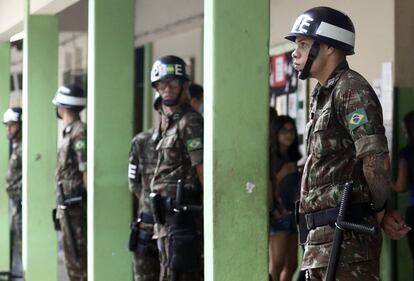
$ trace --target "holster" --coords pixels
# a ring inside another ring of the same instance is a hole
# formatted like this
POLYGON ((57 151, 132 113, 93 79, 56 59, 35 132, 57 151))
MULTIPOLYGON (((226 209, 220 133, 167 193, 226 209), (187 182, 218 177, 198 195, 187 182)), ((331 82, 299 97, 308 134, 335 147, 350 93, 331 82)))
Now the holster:
POLYGON ((156 241, 152 239, 153 234, 152 230, 145 229, 141 227, 141 223, 152 224, 153 226, 154 221, 151 215, 142 213, 137 221, 131 222, 131 230, 129 239, 128 244, 128 249, 132 252, 136 252, 147 256, 158 257, 158 252, 156 244, 156 241))
POLYGON ((56 216, 57 212, 57 208, 54 208, 52 211, 52 219, 54 227, 54 230, 57 231, 61 231, 61 227, 59 219, 58 220, 56 216))
POLYGON ((200 234, 197 232, 194 225, 191 226, 187 225, 171 225, 168 232, 169 251, 168 266, 172 271, 177 272, 187 272, 199 270, 201 267, 201 246, 202 248, 201 238, 200 234))
POLYGON ((153 213, 155 222, 162 225, 171 223, 167 222, 172 218, 176 218, 175 214, 178 213, 183 212, 187 213, 200 212, 202 211, 202 193, 199 191, 184 190, 183 185, 181 180, 178 180, 177 194, 176 198, 166 197, 161 196, 159 193, 154 192, 150 193, 150 201, 152 213, 153 213))
POLYGON ((299 209, 300 201, 296 201, 295 204, 295 217, 296 223, 298 227, 299 243, 299 244, 304 245, 306 242, 309 231, 307 227, 305 218, 304 218, 303 214, 299 213, 299 209))
POLYGON ((139 229, 139 222, 134 221, 134 222, 131 223, 130 229, 130 233, 128 243, 128 247, 129 251, 134 252, 136 251, 138 241, 139 229))
POLYGON ((153 192, 151 193, 150 194, 150 202, 151 210, 153 214, 155 222, 159 224, 164 225, 166 221, 167 212, 169 213, 171 210, 170 206, 167 206, 166 202, 166 198, 162 197, 159 193, 155 193, 153 192))

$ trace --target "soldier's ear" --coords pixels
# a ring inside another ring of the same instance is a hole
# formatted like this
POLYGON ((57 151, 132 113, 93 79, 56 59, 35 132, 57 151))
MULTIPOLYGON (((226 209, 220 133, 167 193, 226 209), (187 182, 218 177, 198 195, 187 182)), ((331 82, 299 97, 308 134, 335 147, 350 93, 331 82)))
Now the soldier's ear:
POLYGON ((340 51, 334 47, 330 45, 326 45, 327 49, 327 54, 330 55, 331 55, 337 51, 340 51))

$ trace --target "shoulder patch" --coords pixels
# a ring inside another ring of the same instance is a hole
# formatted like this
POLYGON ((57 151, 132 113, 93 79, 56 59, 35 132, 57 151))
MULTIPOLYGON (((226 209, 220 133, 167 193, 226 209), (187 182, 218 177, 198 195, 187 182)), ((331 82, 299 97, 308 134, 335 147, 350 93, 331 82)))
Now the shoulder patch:
POLYGON ((200 138, 195 138, 187 141, 187 148, 189 152, 196 150, 201 149, 203 148, 202 139, 200 138))
POLYGON ((348 125, 349 130, 353 130, 364 124, 368 122, 368 118, 366 112, 363 108, 360 108, 347 115, 346 117, 348 125))
POLYGON ((77 151, 85 150, 86 148, 86 141, 84 140, 77 140, 74 144, 74 149, 77 151))

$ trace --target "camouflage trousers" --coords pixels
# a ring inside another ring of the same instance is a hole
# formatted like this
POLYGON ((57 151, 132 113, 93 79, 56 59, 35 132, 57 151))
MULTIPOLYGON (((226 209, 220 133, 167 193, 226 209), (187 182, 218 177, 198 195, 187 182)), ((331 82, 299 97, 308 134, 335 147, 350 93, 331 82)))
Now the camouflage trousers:
POLYGON ((157 240, 158 251, 160 258, 160 281, 200 281, 204 280, 203 260, 203 221, 202 216, 189 214, 182 214, 175 217, 171 222, 174 221, 172 225, 165 225, 160 228, 158 226, 159 233, 163 233, 157 240), (179 271, 174 271, 170 268, 173 266, 177 266, 182 269, 179 271))
POLYGON ((71 225, 64 224, 64 220, 60 219, 63 236, 63 250, 65 257, 65 263, 68 275, 70 281, 87 281, 87 219, 86 206, 77 206, 75 207, 71 207, 66 209, 69 220, 71 225), (69 231, 71 231, 74 241, 71 241, 69 231), (74 242, 75 245, 71 244, 74 242))
POLYGON ((157 256, 153 256, 149 254, 146 254, 135 252, 134 251, 133 256, 134 281, 158 281, 159 277, 160 266, 159 261, 157 256))
MULTIPOLYGON (((338 269, 336 275, 336 281, 380 281, 379 272, 379 260, 370 260, 368 261, 359 262, 353 263, 342 263, 338 265, 338 269)), ((325 280, 325 277, 327 269, 328 268, 324 267, 320 268, 307 269, 306 274, 306 281, 320 281, 325 280)))
POLYGON ((159 281, 202 281, 204 278, 203 274, 202 259, 202 250, 203 248, 201 243, 199 251, 200 253, 200 261, 201 267, 198 271, 182 272, 174 272, 169 268, 168 264, 171 257, 172 253, 170 253, 170 248, 168 236, 157 239, 159 253, 160 257, 160 276, 159 281))
POLYGON ((12 276, 14 276, 12 280, 22 280, 23 276, 22 255, 22 212, 21 203, 10 200, 10 217, 11 239, 11 272, 12 276))

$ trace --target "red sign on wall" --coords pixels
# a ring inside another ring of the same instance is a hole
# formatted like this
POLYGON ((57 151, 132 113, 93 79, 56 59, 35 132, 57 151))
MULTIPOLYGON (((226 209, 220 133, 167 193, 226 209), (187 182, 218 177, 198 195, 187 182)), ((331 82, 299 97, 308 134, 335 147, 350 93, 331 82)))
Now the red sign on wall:
POLYGON ((288 52, 270 56, 270 60, 271 65, 270 82, 270 86, 272 94, 277 95, 275 96, 291 93, 296 91, 297 87, 297 73, 294 69, 292 63, 292 51, 288 52))
POLYGON ((275 88, 284 87, 286 84, 287 80, 287 76, 286 65, 287 67, 286 53, 278 55, 275 55, 271 57, 271 87, 275 88))

